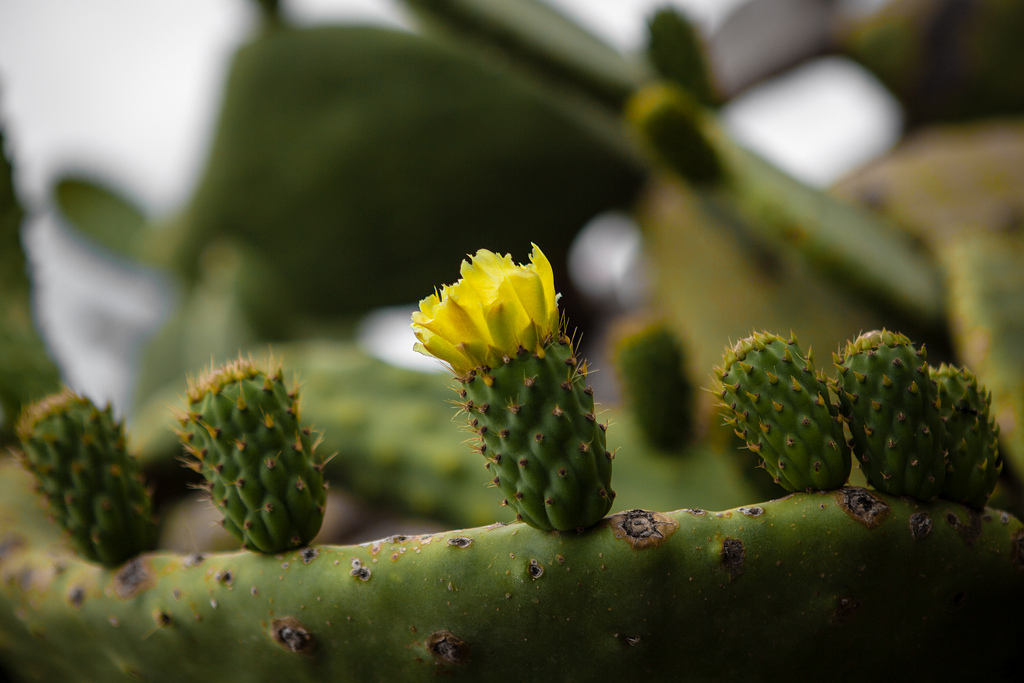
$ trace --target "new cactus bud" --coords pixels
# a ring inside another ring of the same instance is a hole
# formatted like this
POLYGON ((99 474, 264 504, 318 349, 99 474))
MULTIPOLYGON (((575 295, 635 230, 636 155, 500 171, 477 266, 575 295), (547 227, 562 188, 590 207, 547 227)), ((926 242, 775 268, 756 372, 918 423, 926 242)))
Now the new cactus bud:
POLYGON ((111 567, 119 565, 139 553, 154 548, 156 530, 150 495, 144 484, 135 460, 127 453, 123 425, 114 418, 110 406, 100 410, 87 398, 66 389, 24 409, 16 429, 24 451, 24 462, 35 476, 39 488, 48 501, 50 511, 59 525, 67 531, 76 550, 83 558, 111 567))
POLYGON ((706 57, 707 47, 697 29, 691 21, 676 9, 671 7, 661 7, 648 21, 649 40, 647 53, 650 61, 661 76, 686 90, 702 104, 713 105, 716 97, 706 57))
POLYGON ((653 155, 671 170, 690 183, 699 187, 711 186, 723 180, 726 174, 718 152, 709 139, 706 129, 707 111, 692 95, 680 87, 670 83, 659 83, 644 87, 635 93, 627 104, 626 117, 653 155))
POLYGON ((461 405, 478 440, 477 450, 485 457, 495 485, 505 494, 505 503, 516 511, 517 518, 540 530, 572 530, 592 526, 609 512, 615 493, 610 489, 611 457, 605 446, 605 426, 596 420, 592 388, 587 383, 586 363, 576 357, 572 341, 561 332, 551 266, 536 244, 529 265, 514 265, 510 257, 481 250, 461 267, 462 280, 423 300, 413 318, 418 350, 447 362, 461 383, 461 405))
POLYGON ((250 360, 240 358, 190 381, 187 394, 188 410, 180 419, 180 436, 188 453, 195 458, 187 464, 205 477, 213 503, 224 515, 224 527, 250 550, 266 553, 275 553, 308 544, 318 532, 323 520, 326 495, 322 458, 316 454, 318 439, 310 428, 300 423, 297 389, 289 390, 284 384, 280 366, 263 370, 250 360))
POLYGON ((895 495, 907 495, 926 501, 936 497, 942 489, 946 468, 943 452, 943 431, 935 382, 929 375, 924 347, 919 351, 906 336, 883 329, 865 333, 846 345, 843 355, 834 359, 839 374, 835 386, 843 416, 848 422, 855 457, 859 459, 869 482, 877 489, 895 495))
POLYGON ((810 352, 805 355, 794 336, 787 340, 765 331, 742 340, 725 352, 722 366, 715 369, 718 393, 727 423, 733 426, 738 436, 746 441, 749 449, 759 455, 765 467, 780 485, 792 492, 835 489, 846 484, 851 468, 851 457, 843 436, 842 425, 825 381, 815 373, 810 352))
POLYGON ((966 504, 976 508, 983 508, 993 490, 1002 468, 1002 462, 998 449, 998 427, 990 413, 991 393, 980 386, 975 376, 970 370, 943 364, 938 368, 929 367, 930 375, 936 382, 941 414, 944 425, 944 445, 947 463, 944 483, 940 495, 944 498, 966 504))
POLYGON ((682 347, 678 339, 665 323, 653 323, 624 334, 615 346, 615 360, 622 389, 624 403, 650 443, 662 449, 671 450, 680 448, 694 435, 694 409, 693 388, 685 373, 682 347))

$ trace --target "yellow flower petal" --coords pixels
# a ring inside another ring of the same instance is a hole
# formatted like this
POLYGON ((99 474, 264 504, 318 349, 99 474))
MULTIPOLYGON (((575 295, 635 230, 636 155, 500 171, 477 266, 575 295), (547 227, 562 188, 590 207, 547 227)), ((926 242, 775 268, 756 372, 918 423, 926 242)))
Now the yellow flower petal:
POLYGON ((558 319, 557 300, 550 263, 538 247, 534 244, 530 264, 516 265, 509 255, 500 256, 483 248, 470 260, 461 264, 459 281, 423 299, 412 317, 412 326, 419 342, 415 348, 448 362, 456 373, 464 375, 481 366, 496 367, 504 356, 514 357, 520 346, 538 353, 546 337, 557 333, 558 319))

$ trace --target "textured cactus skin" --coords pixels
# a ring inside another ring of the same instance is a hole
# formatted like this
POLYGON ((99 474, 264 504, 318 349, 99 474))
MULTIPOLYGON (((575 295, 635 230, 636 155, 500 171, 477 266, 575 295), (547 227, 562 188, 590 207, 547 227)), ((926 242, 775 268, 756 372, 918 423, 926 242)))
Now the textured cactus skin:
POLYGON ((805 355, 793 336, 789 341, 768 332, 755 334, 738 342, 725 353, 722 366, 714 370, 727 422, 760 458, 777 483, 790 491, 828 490, 843 486, 849 478, 851 467, 850 453, 843 437, 842 424, 830 399, 826 382, 815 373, 810 353, 805 355))
POLYGON ((150 496, 145 486, 135 459, 127 453, 123 425, 114 418, 110 406, 100 410, 90 400, 67 389, 25 409, 19 421, 17 430, 23 449, 25 463, 35 476, 38 488, 47 500, 49 510, 61 528, 67 531, 76 550, 85 559, 113 567, 138 554, 153 548, 156 540, 156 528, 150 496))
POLYGON ((622 388, 624 404, 647 440, 655 446, 669 451, 678 449, 693 437, 695 417, 694 388, 685 373, 682 344, 665 323, 652 323, 623 335, 615 345, 615 363, 622 388))
POLYGON ((935 380, 944 427, 947 467, 941 494, 944 498, 979 508, 983 508, 995 486, 1002 468, 1002 461, 998 451, 998 427, 990 414, 991 394, 979 386, 977 379, 970 370, 943 364, 938 368, 929 367, 930 377, 935 380))
POLYGON ((298 390, 289 391, 284 383, 280 367, 264 372, 252 362, 240 359, 210 372, 189 387, 187 415, 181 419, 181 437, 189 453, 196 458, 189 465, 206 478, 213 503, 224 515, 224 527, 250 550, 273 553, 309 544, 321 527, 326 497, 321 460, 315 453, 317 444, 312 430, 299 424, 298 390))
MULTIPOLYGON (((782 500, 715 513, 698 510, 616 516, 584 533, 543 533, 519 523, 386 540, 360 546, 325 546, 280 554, 224 553, 202 557, 149 553, 117 573, 57 554, 48 543, 7 531, 0 560, 0 658, 23 680, 127 681, 430 680, 598 680, 611 674, 627 679, 674 680, 684 670, 688 681, 792 679, 793 661, 813 672, 855 666, 859 676, 884 676, 893 666, 910 668, 923 679, 1012 680, 1021 672, 1019 606, 1024 598, 1024 527, 1016 518, 991 510, 976 512, 950 502, 922 503, 855 488, 824 494, 796 494, 782 500)), ((0 518, 25 517, 17 480, 1 469, 0 518)))
POLYGON ((842 413, 849 425, 854 453, 871 484, 880 490, 896 495, 910 495, 921 500, 933 499, 942 489, 946 466, 943 450, 943 432, 935 383, 929 375, 924 348, 917 350, 907 336, 882 329, 865 333, 846 346, 842 358, 835 357, 838 374, 836 389, 842 413))
POLYGON ((506 497, 504 502, 516 511, 518 518, 541 530, 575 530, 591 526, 607 514, 615 495, 610 486, 612 454, 606 449, 605 426, 597 421, 592 388, 586 384, 586 364, 576 359, 570 339, 563 337, 546 345, 543 356, 523 352, 500 367, 477 373, 464 384, 465 409, 472 428, 481 440, 479 450, 488 459, 487 466, 495 475, 493 482, 506 497))

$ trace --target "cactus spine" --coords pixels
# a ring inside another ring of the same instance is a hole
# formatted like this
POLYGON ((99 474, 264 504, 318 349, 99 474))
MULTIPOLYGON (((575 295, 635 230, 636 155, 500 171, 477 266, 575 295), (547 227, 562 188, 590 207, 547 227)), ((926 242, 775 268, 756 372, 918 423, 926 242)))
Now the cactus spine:
POLYGON ((975 376, 970 370, 943 364, 938 368, 929 367, 930 377, 936 381, 939 403, 944 429, 944 446, 947 464, 941 496, 977 508, 983 508, 996 483, 1002 468, 1002 461, 998 451, 998 427, 990 413, 991 393, 980 387, 975 376))
POLYGON ((561 330, 551 266, 536 244, 529 265, 514 265, 510 256, 500 256, 483 249, 461 266, 462 280, 423 300, 413 318, 418 350, 447 362, 461 383, 462 408, 480 442, 476 449, 488 459, 487 467, 497 473, 492 482, 502 490, 518 518, 541 530, 585 529, 600 520, 609 510, 615 493, 610 489, 611 455, 605 448, 605 427, 596 420, 592 388, 586 384, 586 363, 576 358, 571 341, 561 330))
POLYGON ((850 453, 846 445, 837 411, 830 399, 826 381, 815 373, 810 351, 805 356, 794 335, 788 340, 766 332, 755 334, 738 342, 725 353, 722 366, 715 370, 720 398, 726 421, 747 444, 748 448, 760 456, 765 467, 778 483, 790 491, 805 491, 835 489, 846 483, 851 469, 850 453))
POLYGON ((297 388, 290 390, 284 384, 280 365, 265 371, 249 360, 240 358, 219 368, 213 369, 188 385, 188 410, 180 419, 180 436, 188 453, 194 457, 188 465, 204 476, 214 505, 224 514, 223 526, 249 549, 266 553, 275 553, 309 544, 321 527, 326 497, 322 460, 315 452, 318 444, 311 429, 300 424, 297 388))
POLYGON ((942 490, 946 469, 943 447, 944 431, 938 408, 939 402, 935 382, 929 375, 924 348, 917 350, 906 336, 883 329, 864 333, 847 345, 842 356, 834 359, 839 374, 835 386, 843 415, 849 424, 854 454, 860 461, 869 482, 879 490, 896 495, 909 495, 922 500, 931 500, 942 490))
POLYGON ((47 499, 50 511, 60 527, 67 531, 76 550, 85 559, 111 567, 155 546, 156 528, 150 496, 139 473, 136 461, 127 453, 123 424, 114 418, 110 406, 100 410, 87 398, 66 389, 24 409, 18 423, 17 432, 22 444, 25 464, 34 475, 39 489, 47 499))

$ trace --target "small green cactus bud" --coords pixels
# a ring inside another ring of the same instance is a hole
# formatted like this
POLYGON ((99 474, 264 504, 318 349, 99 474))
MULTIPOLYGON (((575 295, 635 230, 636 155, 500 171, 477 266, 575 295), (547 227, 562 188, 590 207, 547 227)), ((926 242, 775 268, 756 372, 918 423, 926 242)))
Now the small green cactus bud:
POLYGON ((1002 468, 1002 460, 998 450, 998 427, 990 413, 991 393, 984 390, 970 370, 943 364, 938 368, 929 368, 932 379, 936 381, 940 410, 944 427, 944 446, 947 462, 946 472, 941 497, 963 503, 979 509, 984 507, 995 486, 1002 468))
POLYGON ((705 110, 689 93, 677 86, 669 84, 656 84, 640 89, 627 104, 626 116, 654 155, 685 180, 699 186, 707 186, 719 182, 725 174, 717 152, 705 134, 705 110))
POLYGON ((869 482, 877 489, 895 495, 907 495, 926 501, 936 497, 942 489, 946 468, 943 452, 943 427, 938 407, 938 397, 935 382, 930 376, 924 348, 917 350, 907 336, 882 329, 865 333, 846 345, 843 355, 834 359, 839 374, 834 387, 839 398, 840 410, 850 429, 854 454, 860 461, 869 482))
POLYGON ((615 362, 617 367, 625 405, 645 436, 653 445, 666 450, 678 449, 692 438, 694 427, 694 411, 693 388, 684 370, 683 350, 679 340, 664 323, 656 323, 647 325, 622 335, 615 347, 615 362))
POLYGON ((123 424, 114 419, 110 406, 100 410, 87 398, 66 389, 24 409, 18 422, 17 431, 24 453, 24 462, 33 473, 55 519, 69 534, 75 549, 84 558, 110 567, 117 566, 139 553, 153 548, 156 540, 156 525, 152 513, 151 498, 139 472, 136 460, 127 453, 123 424))
POLYGON ((718 393, 727 423, 733 426, 738 436, 747 442, 748 448, 759 455, 765 467, 780 485, 792 492, 841 488, 847 481, 851 468, 851 459, 837 411, 831 400, 826 382, 815 372, 810 351, 805 355, 794 337, 789 340, 764 331, 742 340, 725 352, 722 366, 715 369, 718 393))
POLYGON ((203 475, 213 503, 224 515, 224 527, 250 550, 266 553, 275 553, 308 544, 318 532, 323 520, 326 495, 322 459, 315 453, 318 442, 312 430, 300 423, 297 389, 286 389, 279 366, 263 370, 250 360, 239 358, 190 382, 187 394, 188 410, 180 419, 181 428, 179 435, 188 453, 194 457, 187 465, 203 475))
POLYGON ((463 385, 459 391, 470 427, 479 438, 477 450, 486 457, 493 483, 506 495, 504 503, 516 510, 517 518, 540 530, 573 530, 592 526, 609 512, 615 493, 610 489, 611 455, 605 447, 605 426, 596 420, 592 388, 586 384, 586 363, 576 358, 572 342, 559 331, 559 317, 551 267, 536 245, 528 265, 514 265, 510 256, 501 257, 483 249, 462 265, 462 280, 423 300, 412 324, 419 342, 416 349, 447 362, 463 385))
POLYGON ((682 87, 702 104, 711 105, 715 97, 706 57, 706 46, 694 25, 683 15, 674 8, 665 7, 658 10, 648 22, 649 35, 648 56, 652 64, 662 77, 682 87))

